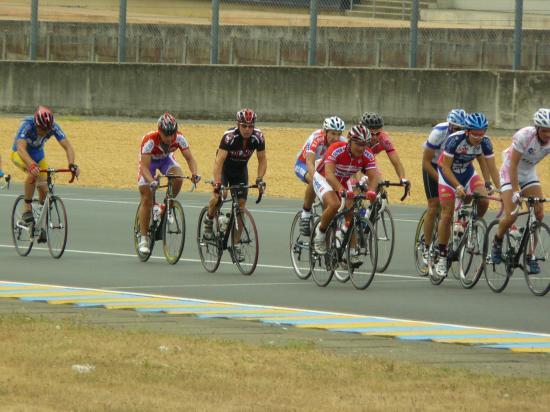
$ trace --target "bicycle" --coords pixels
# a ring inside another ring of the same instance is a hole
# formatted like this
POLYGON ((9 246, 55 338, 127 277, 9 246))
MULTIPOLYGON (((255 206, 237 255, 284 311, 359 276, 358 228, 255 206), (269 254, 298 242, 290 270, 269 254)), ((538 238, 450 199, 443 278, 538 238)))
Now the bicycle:
POLYGON ((4 175, 4 176, 0 178, 0 180, 3 179, 4 179, 4 183, 1 185, 0 186, 0 190, 7 189, 9 190, 11 178, 11 175, 4 175))
MULTIPOLYGON (((428 265, 424 263, 423 255, 426 244, 424 234, 424 227, 427 210, 425 210, 422 214, 417 225, 415 233, 415 238, 413 246, 413 254, 415 262, 416 269, 420 276, 428 276, 428 265)), ((432 232, 432 238, 436 236, 439 219, 439 210, 436 217, 434 220, 434 224, 432 232)))
MULTIPOLYGON (((349 278, 356 289, 362 290, 367 288, 373 280, 376 271, 378 254, 378 245, 375 238, 376 234, 373 226, 369 220, 362 215, 362 210, 365 211, 362 206, 365 196, 362 192, 353 197, 353 205, 349 208, 345 207, 346 198, 342 198, 340 207, 327 228, 325 238, 327 249, 326 254, 318 254, 313 246, 309 248, 310 264, 310 270, 315 283, 321 287, 328 286, 339 266, 347 270, 349 278), (348 230, 344 232, 341 241, 337 235, 345 216, 352 211, 352 216, 348 230)), ((310 245, 314 244, 315 231, 320 223, 320 218, 315 222, 310 239, 310 245)), ((362 186, 356 185, 362 190, 362 186)))
MULTIPOLYGON (((163 202, 159 205, 156 201, 156 190, 153 190, 153 199, 147 234, 149 241, 149 253, 141 253, 139 250, 139 243, 141 235, 139 219, 140 215, 141 201, 137 209, 134 221, 134 247, 137 255, 140 261, 145 262, 149 259, 152 254, 155 243, 158 239, 163 241, 163 252, 167 262, 172 265, 178 262, 182 254, 185 242, 185 231, 186 227, 184 210, 180 202, 176 200, 173 194, 173 183, 174 179, 182 179, 191 180, 193 177, 168 174, 168 175, 154 177, 159 183, 162 178, 168 179, 166 184, 157 186, 157 189, 162 188, 167 188, 163 202)), ((193 182, 190 192, 193 191, 196 185, 193 182)))
POLYGON ((540 275, 529 272, 528 259, 533 259, 537 262, 548 262, 550 251, 550 229, 546 223, 536 221, 534 213, 534 204, 548 202, 549 198, 524 197, 520 200, 527 203, 528 208, 526 212, 518 213, 521 206, 521 202, 513 213, 519 216, 527 215, 527 220, 524 226, 519 228, 515 235, 510 229, 505 233, 502 246, 502 263, 498 264, 494 263, 491 255, 491 251, 494 237, 500 220, 495 220, 489 225, 484 243, 485 277, 489 286, 494 292, 499 293, 505 289, 515 269, 522 268, 528 288, 535 296, 545 296, 550 289, 550 269, 541 267, 540 275))
POLYGON ((404 193, 400 200, 401 202, 409 195, 410 189, 410 185, 401 183, 393 183, 386 180, 378 183, 376 190, 377 195, 375 200, 368 208, 369 221, 373 226, 377 234, 378 251, 377 272, 384 272, 390 264, 393 254, 395 243, 395 227, 393 217, 388 206, 387 193, 384 188, 392 186, 400 186, 404 187, 404 193))
MULTIPOLYGON (((291 226, 290 237, 290 256, 294 271, 298 278, 304 280, 308 279, 311 275, 309 259, 310 236, 304 236, 300 230, 300 223, 302 212, 301 210, 296 213, 293 219, 291 226)), ((310 234, 312 230, 314 222, 318 219, 322 212, 322 205, 317 197, 312 208, 312 212, 309 220, 310 222, 310 234)))
POLYGON ((21 256, 27 256, 30 252, 35 241, 38 243, 47 243, 49 252, 53 258, 58 259, 63 255, 67 241, 68 227, 66 210, 63 202, 60 197, 55 194, 54 189, 54 176, 58 173, 71 173, 72 176, 68 183, 73 183, 76 176, 70 169, 57 169, 50 168, 46 169, 41 169, 39 173, 47 173, 46 182, 39 182, 38 184, 47 186, 46 196, 43 202, 38 199, 34 198, 31 205, 33 216, 33 222, 29 224, 22 219, 22 215, 26 212, 25 207, 24 195, 18 196, 15 201, 12 212, 11 225, 12 236, 17 253, 21 256))
MULTIPOLYGON (((250 185, 244 185, 220 186, 220 192, 229 191, 231 198, 221 200, 213 220, 213 227, 211 236, 205 236, 203 229, 205 220, 208 216, 208 206, 204 207, 200 212, 197 230, 197 241, 201 262, 206 271, 211 273, 215 272, 219 266, 224 249, 229 251, 232 261, 243 275, 250 275, 254 272, 257 265, 259 252, 259 243, 256 225, 251 213, 245 208, 239 206, 238 192, 247 189, 256 188, 260 191, 256 203, 260 203, 265 189, 265 183, 250 185), (221 210, 221 205, 231 201, 231 212, 223 214, 221 210), (227 245, 231 237, 231 246, 227 245)), ((214 183, 211 180, 205 183, 214 183)))
MULTIPOLYGON (((453 225, 460 224, 461 230, 453 233, 452 241, 448 244, 447 266, 447 270, 449 270, 453 262, 458 262, 458 272, 460 283, 464 288, 469 289, 476 285, 484 269, 483 248, 483 244, 487 227, 484 219, 478 216, 478 202, 483 199, 495 200, 500 201, 497 197, 481 195, 476 193, 467 194, 458 208, 457 219, 454 219, 453 225), (470 276, 470 270, 474 267, 473 275, 470 276), (464 200, 471 200, 471 205, 464 200), (475 263, 477 258, 479 262, 475 263)), ((436 232, 429 249, 428 266, 428 275, 430 280, 433 285, 440 285, 446 277, 440 277, 436 272, 434 268, 439 256, 437 249, 438 241, 436 232)))

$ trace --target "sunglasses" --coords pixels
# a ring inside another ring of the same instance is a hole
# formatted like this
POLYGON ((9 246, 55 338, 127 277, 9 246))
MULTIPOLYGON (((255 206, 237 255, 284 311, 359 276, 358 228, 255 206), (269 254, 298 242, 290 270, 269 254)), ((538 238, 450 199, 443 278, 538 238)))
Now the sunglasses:
POLYGON ((256 126, 253 124, 239 123, 239 125, 243 128, 248 129, 252 129, 256 126))

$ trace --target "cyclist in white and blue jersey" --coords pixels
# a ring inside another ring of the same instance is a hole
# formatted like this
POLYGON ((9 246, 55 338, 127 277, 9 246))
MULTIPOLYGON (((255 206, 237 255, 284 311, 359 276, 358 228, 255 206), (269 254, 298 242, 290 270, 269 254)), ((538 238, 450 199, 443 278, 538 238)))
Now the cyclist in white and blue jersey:
POLYGON ((452 109, 447 116, 446 122, 439 123, 433 128, 424 144, 422 167, 422 173, 425 192, 428 203, 427 211, 424 220, 424 243, 422 256, 425 264, 427 264, 428 254, 428 248, 432 240, 432 236, 434 224, 440 205, 438 191, 438 179, 437 162, 447 139, 450 135, 460 130, 464 129, 465 121, 467 114, 463 109, 452 109))
MULTIPOLYGON (((455 203, 455 196, 463 198, 469 191, 486 196, 488 191, 492 191, 491 179, 497 188, 499 187, 499 174, 496 166, 492 144, 486 133, 488 122, 483 113, 470 113, 465 120, 465 130, 454 133, 448 137, 438 161, 438 190, 441 207, 441 214, 438 229, 439 251, 439 259, 435 269, 438 276, 443 277, 447 276, 447 244, 450 236, 452 219, 455 203), (475 158, 478 162, 485 180, 477 174, 472 163, 475 158)), ((482 218, 488 207, 488 199, 481 199, 478 204, 478 216, 482 218)))

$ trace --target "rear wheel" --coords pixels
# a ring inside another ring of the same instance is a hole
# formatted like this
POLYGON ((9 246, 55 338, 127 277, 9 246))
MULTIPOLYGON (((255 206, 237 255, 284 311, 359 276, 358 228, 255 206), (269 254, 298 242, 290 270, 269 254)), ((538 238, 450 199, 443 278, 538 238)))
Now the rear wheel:
MULTIPOLYGON (((300 221, 302 212, 300 210, 295 216, 291 225, 290 240, 290 256, 294 271, 297 277, 304 280, 309 278, 311 275, 309 257, 310 242, 311 238, 306 236, 303 236, 300 230, 300 221)), ((310 232, 311 234, 311 227, 310 232)))
MULTIPOLYGON (((152 228, 150 224, 148 227, 147 234, 149 241, 149 253, 141 253, 139 250, 139 244, 141 236, 140 229, 139 216, 140 214, 141 202, 137 209, 134 222, 134 247, 137 255, 141 262, 145 262, 149 259, 152 253, 154 245, 155 240, 156 230, 151 230, 156 229, 156 224, 154 228, 152 228)), ((152 220, 150 216, 150 222, 152 220)))
POLYGON ((475 286, 480 278, 485 266, 484 257, 484 243, 486 232, 486 224, 482 219, 478 219, 473 224, 471 232, 468 238, 461 249, 459 256, 458 268, 460 276, 460 282, 464 288, 469 289, 475 286))
POLYGON ((52 196, 48 201, 46 213, 46 232, 49 251, 52 257, 56 258, 60 258, 63 254, 66 246, 68 230, 67 216, 65 207, 61 199, 56 196, 52 196))
POLYGON ((186 227, 184 211, 181 204, 176 200, 170 200, 171 206, 170 208, 166 207, 162 223, 163 239, 163 249, 165 257, 168 263, 172 264, 176 264, 179 260, 182 254, 184 248, 186 227))
POLYGON ((423 258, 423 254, 425 245, 424 232, 424 228, 425 218, 427 211, 424 211, 418 223, 416 230, 414 243, 413 250, 413 254, 417 270, 420 276, 428 276, 428 268, 427 264, 424 264, 423 258))
POLYGON ((257 229, 253 218, 250 212, 243 207, 240 211, 240 217, 235 216, 233 223, 231 236, 232 246, 232 252, 234 260, 240 272, 244 275, 250 275, 254 272, 257 265, 259 252, 259 243, 257 229))
POLYGON ((22 256, 27 256, 31 251, 33 244, 33 225, 26 226, 22 218, 24 211, 24 196, 20 195, 16 200, 13 207, 12 213, 11 226, 12 236, 17 253, 22 256))
POLYGON ((378 259, 376 271, 379 272, 384 272, 388 267, 391 261, 393 253, 395 241, 395 228, 392 215, 386 204, 386 206, 378 215, 374 223, 374 229, 377 235, 378 246, 378 259))
POLYGON ((505 289, 514 270, 514 263, 515 247, 512 245, 510 236, 508 232, 506 232, 502 243, 502 262, 497 264, 493 261, 492 252, 493 240, 499 225, 499 220, 494 220, 488 227, 484 241, 485 272, 484 272, 487 283, 493 292, 498 293, 502 292, 505 289))
POLYGON ((335 241, 335 224, 330 224, 325 233, 326 254, 320 254, 315 250, 314 243, 315 232, 320 222, 319 218, 314 225, 314 229, 311 233, 310 242, 312 246, 310 249, 310 268, 313 279, 318 286, 323 287, 327 286, 330 282, 338 265, 338 259, 335 241))
POLYGON ((378 243, 376 239, 375 231, 372 225, 368 220, 364 219, 353 226, 350 236, 350 241, 347 246, 346 255, 348 266, 348 270, 351 281, 355 288, 361 290, 365 289, 369 286, 373 279, 376 271, 378 255, 378 243), (354 240, 354 246, 351 246, 352 240, 354 240))
POLYGON ((204 224, 208 211, 208 207, 204 207, 199 216, 197 231, 197 239, 196 237, 201 262, 206 271, 211 273, 215 272, 219 266, 222 254, 222 246, 220 237, 224 235, 219 233, 218 219, 214 217, 212 233, 210 236, 205 236, 204 231, 204 224))
POLYGON ((527 284, 532 293, 538 296, 543 296, 547 294, 550 289, 550 228, 543 222, 535 222, 531 227, 527 243, 523 255, 523 261, 524 273, 527 284), (539 268, 539 273, 532 272, 529 264, 529 260, 533 260, 539 268))

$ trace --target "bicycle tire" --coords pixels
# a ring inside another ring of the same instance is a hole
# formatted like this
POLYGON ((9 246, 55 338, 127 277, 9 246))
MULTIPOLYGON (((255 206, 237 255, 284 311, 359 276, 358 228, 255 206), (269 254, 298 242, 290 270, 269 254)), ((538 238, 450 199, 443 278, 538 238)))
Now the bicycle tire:
POLYGON ((484 273, 486 281, 491 290, 496 293, 501 293, 507 286, 514 271, 514 266, 513 262, 515 251, 511 244, 509 233, 507 231, 503 240, 503 247, 502 254, 503 258, 502 263, 498 264, 493 263, 490 251, 491 250, 494 236, 499 224, 499 220, 493 220, 487 228, 484 244, 484 258, 485 266, 484 273))
POLYGON ((485 268, 484 249, 484 243, 487 230, 486 224, 482 218, 478 218, 473 224, 471 235, 475 237, 475 240, 467 239, 460 251, 458 264, 458 268, 460 276, 460 284, 466 289, 471 289, 477 284, 485 268), (468 264, 464 266, 464 260, 465 258, 468 264), (479 262, 475 261, 476 256, 479 262), (472 277, 468 275, 472 273, 472 277))
POLYGON ((387 205, 378 215, 375 220, 374 227, 376 235, 377 233, 378 251, 378 259, 376 271, 380 273, 384 272, 388 267, 392 259, 395 243, 395 227, 393 217, 387 205), (388 245, 384 246, 387 241, 388 245), (388 240, 388 234, 390 237, 388 240))
POLYGON ((523 252, 523 267, 525 279, 529 289, 535 296, 545 296, 550 290, 550 265, 549 261, 550 255, 550 230, 547 224, 543 222, 536 222, 536 226, 539 233, 535 248, 535 259, 543 265, 540 271, 540 276, 529 272, 527 260, 528 252, 531 248, 532 239, 531 230, 523 252), (534 281, 540 279, 539 283, 534 281), (544 263, 546 263, 546 267, 544 267, 544 263))
POLYGON ((196 239, 201 263, 206 271, 213 273, 217 270, 220 264, 222 253, 221 236, 224 236, 219 231, 218 217, 216 216, 213 221, 213 226, 212 239, 206 239, 203 232, 204 220, 207 217, 208 207, 204 207, 199 214, 196 239))
POLYGON ((346 248, 346 256, 348 264, 348 270, 349 276, 353 285, 356 289, 363 290, 367 288, 371 284, 376 272, 378 255, 378 247, 377 236, 374 227, 368 220, 365 219, 354 225, 350 234, 350 239, 355 238, 355 246, 352 247, 349 242, 346 248), (363 257, 361 265, 356 267, 351 264, 352 260, 352 250, 356 254, 363 257), (367 263, 370 262, 370 267, 367 263))
POLYGON ((427 213, 426 209, 422 214, 417 225, 415 233, 415 238, 413 248, 413 256, 418 274, 423 277, 428 275, 428 266, 423 264, 422 259, 422 245, 424 242, 424 233, 423 233, 425 217, 427 213))
POLYGON ((150 224, 148 228, 149 248, 149 253, 141 253, 139 250, 139 244, 141 233, 140 228, 139 217, 140 213, 141 201, 136 211, 134 222, 134 230, 133 234, 134 240, 134 246, 137 256, 140 261, 144 262, 148 261, 152 254, 155 242, 156 226, 150 217, 150 224))
POLYGON ((311 233, 310 242, 311 245, 310 250, 310 268, 313 280, 319 287, 326 287, 331 281, 334 274, 335 268, 338 264, 335 254, 337 254, 335 242, 335 223, 330 224, 325 233, 325 240, 327 247, 327 252, 323 255, 319 254, 315 251, 314 242, 315 233, 320 222, 318 218, 314 224, 314 228, 311 233))
POLYGON ((62 199, 56 196, 51 196, 48 201, 46 207, 46 234, 48 247, 50 255, 55 259, 59 259, 63 254, 66 246, 68 233, 68 224, 66 210, 62 199), (55 244, 54 239, 55 229, 59 229, 59 232, 62 237, 57 248, 55 244))
POLYGON ((442 277, 436 274, 435 265, 434 259, 437 252, 436 249, 438 243, 437 240, 437 236, 432 239, 429 251, 428 266, 428 276, 431 283, 435 286, 440 285, 445 279, 445 277, 442 277))
POLYGON ((234 260, 240 272, 245 276, 249 276, 253 274, 257 265, 259 253, 259 242, 257 229, 252 214, 245 208, 240 209, 242 225, 242 229, 239 240, 237 240, 237 227, 238 219, 236 215, 231 230, 231 237, 232 247, 231 251, 234 260), (245 258, 243 260, 239 259, 236 253, 235 246, 239 246, 240 250, 240 256, 245 258))
MULTIPOLYGON (((304 280, 308 279, 311 275, 309 260, 310 237, 304 237, 300 231, 300 221, 302 212, 298 211, 294 217, 291 225, 289 249, 291 261, 293 266, 294 272, 299 279, 304 280)), ((311 234, 311 227, 310 232, 311 234)))
POLYGON ((21 195, 16 198, 12 211, 11 226, 12 237, 16 251, 21 256, 27 256, 32 249, 34 241, 32 234, 34 228, 26 228, 21 219, 23 213, 24 197, 25 196, 21 195))
POLYGON ((163 243, 163 249, 164 255, 168 263, 173 265, 178 262, 182 255, 185 243, 186 227, 185 214, 182 206, 180 202, 176 200, 171 200, 171 210, 166 206, 162 221, 163 243), (179 241, 171 251, 170 245, 171 241, 169 236, 175 234, 174 238, 178 238, 179 241))

